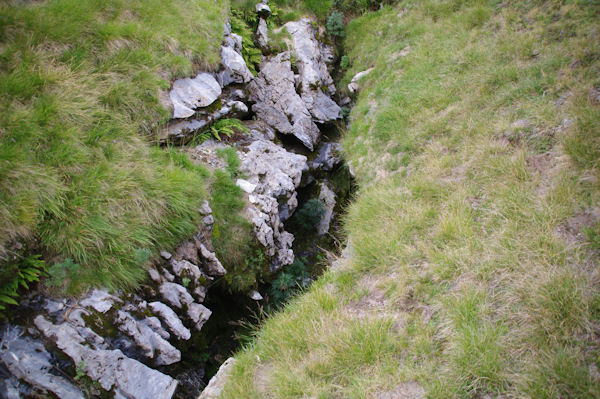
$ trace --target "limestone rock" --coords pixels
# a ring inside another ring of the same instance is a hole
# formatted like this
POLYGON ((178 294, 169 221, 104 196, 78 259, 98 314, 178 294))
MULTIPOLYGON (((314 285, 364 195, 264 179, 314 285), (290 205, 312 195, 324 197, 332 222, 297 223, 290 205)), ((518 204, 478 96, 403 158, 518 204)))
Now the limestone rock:
POLYGON ((302 99, 297 93, 294 84, 294 75, 291 69, 290 52, 284 52, 266 61, 263 65, 258 75, 248 86, 251 100, 256 103, 251 107, 258 117, 264 121, 275 130, 283 134, 290 134, 296 136, 311 152, 320 139, 320 131, 313 121, 310 113, 302 99))
POLYGON ((333 216, 333 212, 336 204, 336 196, 334 192, 329 188, 327 184, 321 182, 320 187, 320 193, 318 198, 321 203, 323 207, 324 212, 319 223, 317 227, 317 231, 319 235, 324 235, 329 231, 331 220, 333 216))
MULTIPOLYGON (((82 392, 63 377, 57 376, 51 373, 53 366, 51 363, 51 356, 46 350, 41 342, 22 336, 23 331, 17 327, 9 327, 2 333, 0 344, 0 359, 15 378, 24 380, 29 384, 39 389, 52 392, 58 397, 72 399, 85 398, 82 392)), ((20 397, 18 391, 11 390, 11 394, 20 397)))
POLYGON ((232 47, 221 46, 221 62, 224 70, 220 72, 217 77, 219 82, 222 87, 226 86, 232 83, 246 83, 252 80, 253 76, 251 72, 248 68, 241 54, 234 50, 236 49, 232 47))
POLYGON ((173 87, 170 92, 170 97, 174 107, 173 118, 186 118, 194 115, 195 109, 201 107, 205 107, 213 103, 222 93, 221 87, 215 78, 209 73, 201 72, 194 79, 190 78, 178 79, 173 83, 173 87))
POLYGON ((221 393, 231 373, 231 370, 235 364, 236 360, 235 358, 229 358, 222 364, 215 376, 213 376, 204 390, 199 397, 199 399, 217 399, 221 393))
POLYGON ((268 18, 271 14, 272 12, 268 4, 262 2, 255 5, 255 10, 259 17, 259 18, 264 19, 268 18))
POLYGON ((269 40, 268 35, 268 28, 266 20, 264 18, 260 18, 259 21, 257 29, 256 36, 257 43, 259 48, 263 50, 268 50, 269 46, 268 44, 269 40))
POLYGON ((203 268, 209 276, 222 276, 227 273, 226 269, 222 266, 221 262, 216 257, 215 253, 208 250, 205 245, 200 242, 196 243, 199 251, 198 253, 201 259, 203 268))
POLYGON ((188 305, 188 309, 187 314, 195 324, 196 330, 200 331, 205 322, 208 320, 212 313, 209 309, 202 305, 197 303, 192 303, 188 305))
POLYGON ((257 186, 251 183, 246 180, 242 179, 237 179, 236 184, 238 186, 244 191, 249 194, 253 192, 255 189, 256 187, 257 186))
POLYGON ((153 313, 158 314, 168 327, 172 333, 176 335, 179 339, 188 340, 191 338, 191 334, 190 330, 186 328, 181 320, 177 315, 171 308, 164 304, 160 302, 152 302, 148 304, 148 305, 153 313))
POLYGON ((177 308, 181 309, 183 305, 188 305, 194 302, 194 299, 184 287, 178 284, 170 282, 165 282, 159 286, 159 291, 164 299, 171 305, 177 308))
POLYGON ((348 90, 352 93, 354 93, 360 90, 360 87, 359 82, 362 78, 371 73, 374 69, 375 68, 370 68, 366 70, 358 73, 353 77, 349 85, 348 86, 348 90))
POLYGON ((323 143, 318 147, 317 157, 312 161, 308 163, 309 170, 317 170, 330 171, 334 169, 335 167, 341 163, 342 159, 340 155, 341 153, 341 145, 338 143, 323 143))
POLYGON ((97 311, 101 313, 105 313, 110 310, 115 302, 123 302, 118 298, 106 292, 108 291, 95 289, 80 302, 81 307, 92 307, 97 311))
POLYGON ((284 27, 291 35, 299 73, 299 87, 301 98, 315 121, 322 123, 334 121, 342 117, 341 108, 330 97, 336 93, 334 82, 328 71, 327 62, 331 60, 332 53, 325 51, 326 47, 319 42, 316 37, 316 32, 310 20, 305 18, 299 21, 286 23, 284 27))
POLYGON ((143 350, 146 357, 153 359, 156 357, 156 365, 168 365, 181 361, 181 352, 175 348, 158 333, 155 331, 146 323, 141 322, 133 318, 129 313, 119 310, 116 315, 115 320, 120 330, 128 335, 133 339, 137 346, 143 350))
POLYGON ((103 389, 107 391, 114 389, 117 394, 127 398, 138 399, 154 398, 159 399, 170 399, 173 395, 177 385, 177 381, 168 376, 156 371, 133 359, 127 357, 119 350, 103 350, 93 349, 87 346, 83 337, 79 335, 75 329, 66 323, 54 325, 41 315, 38 315, 34 320, 36 327, 48 338, 55 342, 58 348, 70 357, 76 365, 81 365, 84 372, 94 381, 98 381, 103 389))

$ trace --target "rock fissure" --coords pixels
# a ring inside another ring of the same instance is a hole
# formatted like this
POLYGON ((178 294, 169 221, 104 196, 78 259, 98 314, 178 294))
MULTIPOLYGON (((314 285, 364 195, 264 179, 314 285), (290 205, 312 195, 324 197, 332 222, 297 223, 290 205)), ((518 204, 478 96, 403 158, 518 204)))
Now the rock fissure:
MULTIPOLYGON (((209 203, 205 202, 199 210, 203 220, 196 235, 172 253, 162 251, 158 262, 148 269, 149 281, 135 293, 121 292, 112 294, 96 288, 80 299, 48 298, 35 294, 21 305, 21 315, 1 332, 0 362, 8 368, 8 377, 0 376, 0 393, 10 398, 32 391, 41 394, 51 392, 60 397, 75 398, 109 392, 117 398, 195 398, 216 369, 208 370, 207 354, 219 366, 236 346, 234 339, 219 330, 244 317, 247 305, 263 301, 269 284, 259 284, 246 295, 231 295, 218 287, 228 271, 216 255, 212 240, 215 218, 209 203), (96 387, 84 393, 78 380, 83 375, 96 387), (49 369, 62 369, 66 377, 49 374, 49 369), (194 370, 181 365, 196 364, 194 370)), ((249 133, 231 144, 240 160, 238 185, 245 193, 245 213, 261 250, 270 261, 269 273, 273 275, 300 258, 305 260, 319 253, 338 211, 348 192, 337 188, 330 179, 344 170, 339 144, 323 140, 320 127, 341 122, 341 107, 333 100, 336 90, 329 72, 335 60, 333 49, 319 41, 310 19, 285 24, 291 36, 298 69, 292 67, 290 51, 264 58, 256 78, 249 70, 242 55, 242 39, 226 25, 221 49, 222 69, 216 73, 200 72, 195 77, 175 80, 170 93, 172 116, 161 137, 163 143, 185 143, 220 119, 243 118, 249 133), (311 198, 321 205, 312 233, 302 230, 297 210, 306 206, 311 198), (289 135, 298 140, 303 147, 285 145, 278 137, 289 135)), ((192 150, 191 156, 216 169, 225 167, 217 151, 228 146, 209 138, 192 150)), ((259 19, 257 40, 260 48, 267 49, 269 40, 266 24, 271 11, 265 2, 257 5, 256 10, 259 19)), ((202 397, 211 397, 222 388, 222 377, 231 364, 230 360, 210 382, 202 397)))

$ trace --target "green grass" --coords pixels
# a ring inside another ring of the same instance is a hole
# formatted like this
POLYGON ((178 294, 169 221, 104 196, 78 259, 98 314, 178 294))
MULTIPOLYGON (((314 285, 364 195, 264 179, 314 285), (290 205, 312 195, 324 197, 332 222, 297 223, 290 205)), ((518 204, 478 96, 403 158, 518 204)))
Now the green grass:
POLYGON ((205 177, 193 168, 187 167, 152 144, 154 135, 170 114, 159 104, 159 90, 167 91, 173 78, 190 75, 199 68, 214 68, 219 62, 218 48, 222 32, 222 24, 228 8, 225 1, 194 0, 186 1, 132 0, 46 0, 33 2, 5 1, 0 6, 0 127, 0 254, 5 262, 14 255, 16 241, 24 243, 33 251, 42 253, 50 263, 70 258, 81 267, 69 288, 74 292, 91 284, 115 287, 132 286, 144 276, 144 269, 135 255, 136 251, 171 247, 195 231, 200 200, 206 196, 205 177))
POLYGON ((311 288, 263 323, 254 340, 237 355, 238 361, 222 397, 291 398, 295 397, 342 398, 412 397, 445 398, 513 397, 532 398, 600 398, 598 324, 600 316, 598 222, 592 215, 600 197, 600 135, 597 93, 600 82, 599 32, 600 7, 587 1, 506 2, 425 0, 402 2, 356 19, 347 25, 345 46, 351 66, 343 79, 346 84, 356 72, 376 67, 363 81, 343 144, 361 188, 344 221, 352 256, 342 259, 311 288))

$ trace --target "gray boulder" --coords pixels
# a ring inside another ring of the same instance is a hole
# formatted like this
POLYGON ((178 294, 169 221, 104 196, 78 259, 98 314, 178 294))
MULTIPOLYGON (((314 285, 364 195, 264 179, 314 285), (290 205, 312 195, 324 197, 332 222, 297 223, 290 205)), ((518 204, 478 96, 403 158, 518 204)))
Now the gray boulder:
POLYGON ((191 334, 190 330, 186 328, 181 320, 177 315, 171 308, 164 304, 160 302, 152 302, 148 304, 148 305, 153 313, 159 315, 160 317, 165 323, 173 334, 174 334, 180 339, 184 340, 188 340, 191 338, 191 334))
POLYGON ((305 18, 299 21, 286 23, 284 26, 291 35, 299 73, 299 90, 301 98, 315 121, 322 123, 334 121, 342 117, 341 108, 330 97, 336 93, 335 85, 329 73, 327 63, 331 61, 331 51, 325 51, 326 47, 317 40, 315 30, 309 19, 305 18))
POLYGON ((71 358, 75 364, 80 365, 83 371, 93 380, 99 382, 102 388, 107 391, 114 389, 116 395, 133 399, 144 399, 148 398, 163 399, 171 399, 177 386, 177 381, 170 377, 150 368, 135 360, 127 357, 119 350, 113 350, 93 349, 86 345, 85 340, 73 327, 66 323, 56 325, 50 322, 42 315, 38 315, 34 320, 36 327, 61 350, 71 358))
POLYGON ((221 94, 221 87, 215 78, 209 73, 201 72, 194 79, 190 78, 178 79, 173 83, 173 87, 170 92, 170 98, 174 106, 173 118, 185 118, 193 116, 196 108, 205 107, 213 103, 221 94))
POLYGON ((103 290, 94 289, 90 294, 80 301, 80 305, 83 307, 92 307, 97 311, 101 313, 105 313, 110 310, 115 302, 123 302, 118 298, 109 294, 107 291, 103 290))
POLYGON ((236 49, 232 47, 221 46, 221 62, 224 70, 218 73, 218 80, 222 87, 226 86, 232 83, 246 83, 252 80, 253 76, 251 72, 248 68, 241 54, 234 50, 236 49))
POLYGON ((317 171, 321 170, 326 171, 331 171, 335 167, 341 163, 341 145, 338 143, 323 143, 318 147, 317 157, 313 160, 308 163, 308 166, 311 171, 317 171))
POLYGON ((272 12, 267 3, 262 2, 255 5, 255 10, 258 15, 261 19, 265 19, 269 17, 270 16, 272 12))
MULTIPOLYGON (((0 344, 0 359, 8 369, 13 376, 24 381, 33 386, 44 391, 50 391, 60 398, 75 399, 84 399, 85 397, 81 391, 64 378, 52 374, 51 371, 54 367, 51 363, 51 356, 46 350, 41 342, 22 336, 23 331, 17 327, 9 327, 2 333, 0 344)), ((11 395, 18 398, 19 396, 18 390, 16 389, 10 389, 11 395)))
POLYGON ((266 61, 263 65, 258 75, 248 86, 251 100, 255 102, 252 108, 256 115, 279 133, 295 135, 311 152, 320 139, 320 131, 313 121, 310 113, 302 99, 297 93, 294 84, 294 75, 291 69, 290 52, 284 52, 266 61))
POLYGON ((232 357, 226 360, 221 366, 218 371, 216 375, 212 377, 208 384, 201 394, 199 399, 217 399, 220 395, 231 373, 231 370, 235 364, 236 359, 232 357))
POLYGON ((131 337, 139 348, 143 350, 146 357, 152 359, 156 358, 156 365, 168 365, 181 361, 181 352, 175 348, 158 333, 148 325, 153 322, 146 323, 141 322, 133 318, 129 313, 119 310, 116 315, 115 321, 119 329, 131 337))

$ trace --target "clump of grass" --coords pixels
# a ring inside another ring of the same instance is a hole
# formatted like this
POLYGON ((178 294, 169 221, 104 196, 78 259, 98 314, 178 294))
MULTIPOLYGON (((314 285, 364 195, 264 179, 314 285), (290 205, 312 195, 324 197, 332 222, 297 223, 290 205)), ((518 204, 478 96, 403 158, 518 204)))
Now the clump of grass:
POLYGON ((90 285, 104 285, 110 288, 133 286, 144 276, 143 266, 134 255, 139 248, 155 249, 169 247, 193 232, 197 221, 197 207, 205 192, 204 179, 194 171, 183 168, 151 144, 154 129, 171 115, 159 104, 159 91, 168 89, 172 78, 194 74, 194 65, 209 68, 219 64, 219 46, 226 3, 202 0, 165 2, 157 1, 104 1, 48 0, 40 2, 4 2, 0 7, 0 34, 3 50, 0 59, 0 221, 0 254, 6 262, 15 241, 36 242, 47 257, 69 258, 82 267, 69 289, 76 291, 90 285))
POLYGON ((597 342, 600 296, 597 279, 597 221, 593 211, 598 205, 597 89, 599 59, 596 55, 597 9, 589 3, 549 1, 543 4, 521 1, 507 3, 429 0, 404 2, 361 17, 347 24, 345 47, 352 64, 345 73, 347 79, 370 67, 375 69, 362 82, 343 146, 361 188, 344 221, 351 244, 350 258, 341 261, 306 291, 265 322, 254 341, 241 352, 222 397, 396 397, 462 398, 491 396, 557 398, 564 397, 592 398, 600 396, 597 372, 600 347, 597 342), (513 126, 520 119, 529 121, 518 129, 513 126))

